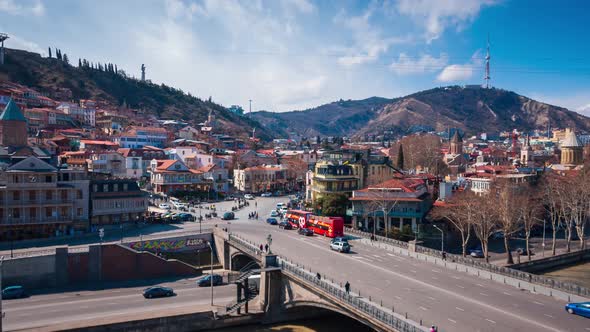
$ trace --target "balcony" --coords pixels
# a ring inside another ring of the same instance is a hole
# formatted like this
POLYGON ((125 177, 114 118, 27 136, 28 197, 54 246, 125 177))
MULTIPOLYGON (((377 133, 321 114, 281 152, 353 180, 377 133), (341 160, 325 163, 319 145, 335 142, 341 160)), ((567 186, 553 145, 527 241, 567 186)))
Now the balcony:
POLYGON ((41 224, 64 223, 72 223, 72 217, 59 216, 57 217, 45 217, 41 218, 33 217, 34 218, 26 217, 19 218, 9 217, 0 219, 0 225, 26 225, 41 224))
POLYGON ((311 190, 320 193, 342 193, 351 192, 359 189, 357 188, 359 187, 355 186, 347 188, 329 188, 322 186, 313 186, 312 185, 311 190))
POLYGON ((16 200, 10 199, 6 200, 0 199, 0 205, 3 205, 4 207, 19 206, 51 205, 71 205, 74 201, 71 199, 59 199, 37 199, 31 200, 27 199, 21 200, 16 200))

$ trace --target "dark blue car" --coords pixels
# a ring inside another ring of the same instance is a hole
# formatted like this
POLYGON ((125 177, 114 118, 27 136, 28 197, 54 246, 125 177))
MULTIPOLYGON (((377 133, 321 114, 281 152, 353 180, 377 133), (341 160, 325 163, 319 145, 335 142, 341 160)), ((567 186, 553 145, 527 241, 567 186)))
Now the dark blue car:
POLYGON ((267 218, 266 222, 271 225, 276 225, 278 224, 278 220, 275 218, 267 218))
POLYGON ((160 286, 153 286, 155 287, 150 287, 145 289, 143 293, 143 296, 148 299, 162 297, 169 297, 175 295, 175 294, 172 288, 160 286))
POLYGON ((24 287, 20 286, 11 286, 4 288, 2 291, 2 299, 7 299, 5 300, 11 299, 15 299, 27 297, 24 287))
POLYGON ((590 302, 583 302, 579 303, 569 303, 565 306, 565 310, 569 313, 571 314, 575 314, 589 318, 590 318, 590 302))
POLYGON ((223 282, 223 277, 219 275, 213 274, 213 278, 211 278, 211 275, 208 275, 202 278, 197 281, 197 285, 200 287, 211 286, 211 280, 213 279, 213 286, 221 285, 223 282))

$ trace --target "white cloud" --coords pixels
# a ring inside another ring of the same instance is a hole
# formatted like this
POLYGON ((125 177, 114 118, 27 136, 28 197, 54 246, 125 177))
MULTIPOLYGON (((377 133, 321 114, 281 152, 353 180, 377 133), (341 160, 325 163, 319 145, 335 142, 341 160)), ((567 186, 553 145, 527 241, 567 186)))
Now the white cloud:
POLYGON ((401 37, 383 37, 381 30, 370 22, 371 17, 375 10, 375 6, 371 5, 362 15, 356 16, 346 16, 343 11, 334 17, 334 23, 340 24, 348 29, 352 32, 353 46, 348 48, 347 55, 338 58, 338 63, 345 66, 350 66, 368 63, 376 61, 381 55, 388 51, 392 45, 407 42, 409 38, 401 37))
POLYGON ((575 111, 581 114, 586 116, 590 116, 590 103, 579 107, 575 109, 575 111))
POLYGON ((465 81, 470 80, 475 72, 480 71, 483 64, 483 62, 480 56, 480 50, 477 50, 472 56, 469 62, 465 64, 452 64, 445 67, 437 76, 437 81, 442 82, 446 82, 465 81))
POLYGON ((448 56, 443 53, 438 58, 428 54, 424 54, 417 58, 413 58, 404 53, 400 53, 398 59, 392 62, 389 67, 392 71, 399 75, 414 74, 429 73, 437 71, 443 68, 448 62, 448 56))
POLYGON ((308 14, 316 11, 316 6, 309 1, 307 0, 283 0, 282 3, 287 6, 292 7, 299 11, 299 12, 308 14))
POLYGON ((399 0, 397 3, 397 9, 400 14, 406 15, 413 19, 417 24, 421 25, 425 31, 424 37, 428 43, 437 38, 450 26, 454 26, 460 31, 465 24, 471 23, 477 16, 482 8, 493 5, 498 2, 495 0, 399 0))
POLYGON ((24 50, 40 54, 44 56, 46 55, 46 49, 42 48, 36 43, 22 38, 17 35, 15 35, 9 31, 4 29, 0 26, 0 31, 8 31, 9 39, 5 41, 5 45, 7 48, 18 49, 24 50))
POLYGON ((16 4, 14 0, 0 0, 0 12, 4 12, 13 15, 17 15, 26 16, 30 15, 37 16, 42 16, 45 12, 45 8, 43 4, 40 0, 26 1, 20 0, 16 4))

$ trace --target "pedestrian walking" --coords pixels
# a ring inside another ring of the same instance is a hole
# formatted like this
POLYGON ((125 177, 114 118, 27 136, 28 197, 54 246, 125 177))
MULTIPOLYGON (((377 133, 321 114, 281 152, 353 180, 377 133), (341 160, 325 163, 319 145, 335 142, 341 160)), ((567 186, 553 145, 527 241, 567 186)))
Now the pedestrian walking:
POLYGON ((265 244, 264 248, 266 253, 267 251, 268 253, 268 244, 265 244))
POLYGON ((430 331, 431 332, 437 332, 437 330, 436 326, 432 325, 430 331))
POLYGON ((316 276, 318 280, 321 280, 321 276, 319 272, 318 272, 316 276))
POLYGON ((442 254, 442 258, 445 262, 446 261, 447 257, 446 251, 445 253, 443 250, 442 254))
POLYGON ((345 290, 347 294, 350 292, 350 285, 348 281, 347 281, 345 285, 345 290))
POLYGON ((264 245, 260 244, 259 248, 262 253, 263 250, 263 246, 264 245))

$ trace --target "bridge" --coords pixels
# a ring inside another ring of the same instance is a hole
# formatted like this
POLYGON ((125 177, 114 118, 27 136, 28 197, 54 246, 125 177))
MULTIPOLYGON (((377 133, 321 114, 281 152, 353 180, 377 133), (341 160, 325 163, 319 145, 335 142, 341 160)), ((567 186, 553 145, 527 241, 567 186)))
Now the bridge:
POLYGON ((436 324, 440 331, 519 331, 534 327, 542 331, 590 331, 586 318, 567 314, 563 306, 569 301, 584 301, 590 294, 587 289, 519 271, 449 254, 445 261, 437 251, 381 237, 378 241, 370 241, 369 235, 352 230, 346 230, 354 250, 349 254, 342 254, 328 250, 329 239, 317 236, 304 238, 295 232, 281 230, 263 223, 255 225, 232 223, 228 232, 216 229, 215 236, 218 256, 226 269, 239 270, 248 264, 255 264, 261 267, 260 309, 266 312, 269 319, 287 314, 294 308, 303 307, 321 308, 350 317, 378 331, 422 331, 436 324), (273 238, 272 251, 278 255, 266 255, 258 249, 269 233, 273 238), (348 280, 353 289, 347 294, 342 286, 348 280), (321 280, 316 277, 317 273, 321 274, 321 280))
POLYGON ((216 230, 215 238, 218 255, 225 268, 235 270, 256 266, 261 269, 245 270, 242 276, 237 278, 238 288, 237 304, 228 307, 229 312, 239 309, 242 305, 246 307, 248 302, 251 298, 248 293, 247 276, 251 275, 253 271, 260 272, 260 288, 259 309, 265 312, 267 323, 283 321, 298 309, 303 309, 312 307, 335 312, 359 321, 377 331, 391 331, 410 332, 427 331, 426 327, 372 301, 352 292, 348 292, 339 284, 325 278, 318 278, 316 274, 306 269, 301 265, 273 254, 264 253, 254 244, 236 235, 216 230))

